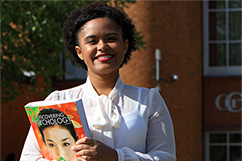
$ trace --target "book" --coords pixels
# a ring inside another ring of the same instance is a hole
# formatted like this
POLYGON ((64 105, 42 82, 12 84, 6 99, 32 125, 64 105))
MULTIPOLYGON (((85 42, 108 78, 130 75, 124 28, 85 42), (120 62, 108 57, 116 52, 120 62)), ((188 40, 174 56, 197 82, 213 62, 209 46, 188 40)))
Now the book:
POLYGON ((68 161, 76 157, 77 157, 74 151, 71 150, 71 148, 79 138, 80 139, 86 136, 87 137, 91 137, 82 101, 81 99, 72 99, 74 100, 52 101, 41 101, 31 102, 25 105, 24 107, 26 111, 28 118, 33 129, 42 154, 44 158, 51 160, 68 161))

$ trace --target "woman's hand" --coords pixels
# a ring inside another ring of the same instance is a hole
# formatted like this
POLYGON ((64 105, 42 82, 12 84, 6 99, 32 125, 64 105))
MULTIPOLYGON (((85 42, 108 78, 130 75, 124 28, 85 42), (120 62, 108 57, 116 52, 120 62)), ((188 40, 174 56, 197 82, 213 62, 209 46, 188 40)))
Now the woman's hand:
POLYGON ((111 148, 108 146, 99 141, 92 139, 93 138, 84 137, 76 142, 76 146, 75 144, 72 148, 72 150, 74 150, 79 157, 76 158, 76 161, 117 161, 118 159, 117 153, 115 149, 111 148))

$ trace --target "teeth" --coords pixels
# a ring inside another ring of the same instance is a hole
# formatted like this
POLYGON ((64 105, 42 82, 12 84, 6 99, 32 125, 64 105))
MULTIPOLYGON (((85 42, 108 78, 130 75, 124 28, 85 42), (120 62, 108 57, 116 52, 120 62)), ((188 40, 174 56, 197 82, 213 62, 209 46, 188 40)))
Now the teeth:
POLYGON ((112 58, 110 57, 112 56, 102 56, 98 57, 98 59, 99 59, 112 58))

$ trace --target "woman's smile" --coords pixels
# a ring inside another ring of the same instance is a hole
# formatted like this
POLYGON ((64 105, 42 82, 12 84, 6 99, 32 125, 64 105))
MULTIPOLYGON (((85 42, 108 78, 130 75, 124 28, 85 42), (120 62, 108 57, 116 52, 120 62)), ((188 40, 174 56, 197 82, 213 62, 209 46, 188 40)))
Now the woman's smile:
POLYGON ((108 54, 101 54, 97 56, 96 55, 95 59, 100 62, 104 62, 109 61, 115 56, 108 54))
POLYGON ((84 61, 87 66, 89 74, 94 73, 99 75, 115 73, 117 74, 122 63, 124 59, 124 56, 127 50, 128 46, 128 40, 123 40, 122 31, 120 27, 112 20, 106 17, 97 18, 89 21, 80 29, 78 36, 79 41, 79 46, 76 46, 75 48, 78 55, 84 61))

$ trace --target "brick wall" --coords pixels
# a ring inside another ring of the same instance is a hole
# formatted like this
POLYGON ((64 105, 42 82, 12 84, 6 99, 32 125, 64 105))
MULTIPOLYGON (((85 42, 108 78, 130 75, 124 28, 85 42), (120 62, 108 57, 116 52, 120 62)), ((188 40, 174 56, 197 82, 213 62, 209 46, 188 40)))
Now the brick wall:
POLYGON ((121 72, 121 77, 125 83, 151 88, 156 86, 155 75, 155 49, 159 48, 162 53, 161 69, 160 74, 164 79, 170 79, 170 74, 174 73, 179 76, 179 80, 171 83, 167 83, 163 81, 160 82, 161 89, 161 93, 167 104, 173 120, 174 125, 177 149, 177 155, 178 161, 203 161, 202 118, 202 30, 202 23, 201 2, 197 1, 139 1, 135 4, 130 6, 127 12, 134 21, 138 29, 142 31, 146 42, 147 49, 135 52, 132 57, 128 65, 124 66, 121 72))

